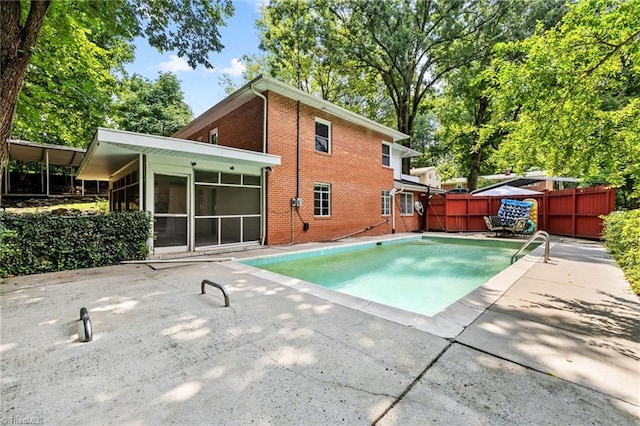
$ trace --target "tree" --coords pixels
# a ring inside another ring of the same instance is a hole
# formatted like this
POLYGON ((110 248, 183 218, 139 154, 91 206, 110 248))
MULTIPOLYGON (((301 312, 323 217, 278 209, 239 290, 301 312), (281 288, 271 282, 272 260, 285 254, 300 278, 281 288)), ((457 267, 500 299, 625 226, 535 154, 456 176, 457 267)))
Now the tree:
MULTIPOLYGON (((444 79, 444 89, 437 97, 434 110, 438 126, 437 138, 439 152, 455 163, 453 168, 466 177, 470 191, 476 189, 481 175, 496 172, 495 165, 490 161, 491 155, 499 146, 505 135, 505 129, 495 124, 505 117, 497 117, 493 109, 492 99, 487 90, 491 83, 485 74, 495 56, 494 47, 501 42, 521 40, 532 35, 539 23, 543 28, 549 28, 556 24, 566 12, 564 0, 515 0, 503 3, 495 18, 482 27, 477 34, 477 39, 474 43, 478 52, 477 58, 464 67, 451 71, 444 79)), ((508 120, 518 113, 516 109, 509 112, 508 120)))
POLYGON ((507 117, 510 111, 519 110, 517 119, 504 121, 499 124, 509 131, 496 156, 502 165, 512 165, 518 172, 533 166, 541 167, 554 173, 601 180, 621 189, 625 194, 628 206, 640 203, 640 135, 638 128, 640 119, 640 0, 584 0, 572 6, 559 25, 545 32, 541 32, 521 42, 504 44, 500 48, 501 57, 494 62, 495 72, 491 76, 496 87, 491 94, 501 115, 507 117))
MULTIPOLYGON (((387 96, 391 99, 395 113, 397 129, 411 136, 416 117, 424 108, 424 102, 437 88, 443 77, 452 71, 470 63, 478 53, 475 42, 479 30, 498 15, 501 2, 479 0, 438 2, 426 1, 405 1, 401 0, 378 2, 355 0, 345 0, 334 2, 327 0, 338 24, 336 33, 326 35, 332 50, 356 60, 360 65, 376 73, 384 84, 387 96)), ((404 161, 402 170, 408 174, 409 162, 404 161)))
MULTIPOLYGON (((208 52, 221 50, 220 37, 217 28, 224 23, 224 18, 232 15, 234 10, 230 0, 218 0, 214 3, 206 0, 95 0, 84 2, 61 2, 70 14, 94 16, 104 27, 104 31, 120 34, 131 42, 135 36, 145 35, 151 45, 161 50, 175 50, 178 56, 185 57, 192 68, 199 64, 210 67, 208 52)), ((10 0, 0 2, 0 86, 0 91, 3 101, 0 105, 0 185, 7 156, 7 141, 10 134, 19 94, 42 27, 48 10, 53 2, 49 0, 10 0)), ((71 50, 75 46, 66 46, 71 50)))
POLYGON ((377 75, 347 56, 336 53, 326 38, 337 30, 336 23, 328 2, 313 0, 272 0, 263 8, 262 18, 256 22, 261 34, 260 48, 265 54, 261 56, 246 58, 248 77, 263 74, 271 76, 309 93, 380 122, 391 124, 390 117, 391 106, 382 84, 377 75))
POLYGON ((130 131, 147 133, 165 136, 170 136, 189 122, 193 115, 189 106, 184 102, 179 80, 173 73, 160 73, 156 81, 151 81, 136 74, 124 80, 122 89, 114 107, 114 122, 117 128, 130 131))
POLYGON ((97 126, 104 125, 110 112, 112 99, 116 94, 118 87, 116 75, 122 70, 123 64, 133 58, 133 47, 129 42, 127 33, 117 32, 105 25, 100 16, 80 12, 76 7, 82 4, 54 2, 51 6, 26 73, 23 87, 19 97, 11 135, 16 138, 48 143, 84 147, 90 140, 97 126))

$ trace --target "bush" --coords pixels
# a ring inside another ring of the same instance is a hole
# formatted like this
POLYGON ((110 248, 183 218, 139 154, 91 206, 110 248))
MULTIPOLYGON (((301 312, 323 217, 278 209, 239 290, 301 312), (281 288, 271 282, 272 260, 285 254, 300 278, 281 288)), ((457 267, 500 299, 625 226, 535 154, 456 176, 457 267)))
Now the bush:
POLYGON ((640 294, 640 209, 637 210, 613 212, 604 218, 604 230, 603 234, 605 241, 605 245, 620 266, 624 271, 627 279, 630 283, 633 290, 636 294, 640 294))
POLYGON ((21 275, 113 265, 125 260, 144 260, 148 254, 147 241, 150 236, 150 218, 142 211, 133 211, 81 216, 62 216, 44 213, 28 214, 18 214, 0 213, 0 276, 21 275))

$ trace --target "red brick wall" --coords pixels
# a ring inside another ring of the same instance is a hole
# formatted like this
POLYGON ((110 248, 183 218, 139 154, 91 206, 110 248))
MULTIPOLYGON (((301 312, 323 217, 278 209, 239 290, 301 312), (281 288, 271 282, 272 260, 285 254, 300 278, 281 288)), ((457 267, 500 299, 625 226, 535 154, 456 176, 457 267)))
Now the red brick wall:
MULTIPOLYGON (((301 103, 300 196, 303 200, 303 207, 293 211, 293 242, 298 243, 327 240, 363 230, 388 218, 381 215, 381 191, 393 188, 393 170, 381 166, 381 143, 386 137, 301 103), (331 218, 314 218, 314 186, 316 182, 331 184, 331 218), (315 148, 315 116, 331 122, 331 154, 316 153, 315 148), (309 231, 303 231, 303 222, 309 223, 309 231)), ((297 102, 272 92, 267 92, 268 102, 268 153, 281 156, 282 165, 274 167, 267 179, 267 243, 271 245, 289 244, 292 240, 292 210, 289 200, 296 196, 296 130, 297 102)), ((196 140, 200 135, 206 143, 210 129, 218 128, 219 145, 262 152, 262 138, 263 99, 255 97, 222 118, 206 124, 185 139, 196 140)), ((401 216, 396 202, 396 232, 408 232, 418 228, 418 216, 401 216)), ((389 222, 362 233, 357 236, 389 234, 392 230, 392 221, 389 215, 389 222)))
POLYGON ((186 139, 195 140, 201 136, 204 142, 208 142, 209 136, 209 131, 218 128, 219 145, 255 151, 262 152, 263 108, 263 99, 256 97, 237 108, 222 118, 202 126, 201 128, 189 135, 186 139))
MULTIPOLYGON (((362 230, 386 219, 381 213, 381 191, 393 188, 393 171, 381 165, 381 140, 389 139, 381 135, 301 103, 300 166, 300 196, 303 200, 303 206, 293 213, 293 242, 298 243, 327 240, 362 230), (314 217, 314 186, 315 182, 331 184, 331 218, 314 217), (315 116, 331 122, 331 154, 315 152, 315 116), (309 223, 309 231, 303 231, 303 222, 309 223)), ((289 200, 296 196, 296 128, 297 102, 268 91, 268 153, 281 156, 281 165, 274 168, 268 176, 267 229, 267 241, 269 245, 281 245, 292 242, 292 211, 289 200)), ((417 215, 402 218, 396 211, 396 232, 406 232, 418 228, 417 215)), ((381 225, 359 235, 379 235, 391 232, 391 217, 389 223, 381 225)))

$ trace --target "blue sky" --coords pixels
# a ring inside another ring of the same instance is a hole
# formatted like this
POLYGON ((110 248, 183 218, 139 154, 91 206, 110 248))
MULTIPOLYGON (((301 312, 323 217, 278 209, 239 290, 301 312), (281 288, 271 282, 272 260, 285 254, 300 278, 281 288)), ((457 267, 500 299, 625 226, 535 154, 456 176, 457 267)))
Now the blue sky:
POLYGON ((192 109, 195 118, 225 97, 224 91, 219 82, 219 77, 225 72, 235 78, 237 82, 241 82, 242 65, 239 59, 246 54, 255 54, 259 52, 258 47, 259 42, 258 31, 253 23, 260 17, 260 4, 266 0, 234 0, 235 13, 233 17, 226 20, 227 26, 219 28, 222 43, 225 47, 221 52, 210 54, 209 61, 215 66, 215 70, 208 70, 203 67, 199 67, 194 70, 189 67, 185 60, 179 58, 172 52, 159 53, 156 49, 149 46, 145 39, 140 38, 136 39, 136 57, 133 63, 129 64, 126 68, 129 73, 136 73, 151 79, 155 79, 160 71, 170 71, 176 74, 181 83, 185 101, 192 109))

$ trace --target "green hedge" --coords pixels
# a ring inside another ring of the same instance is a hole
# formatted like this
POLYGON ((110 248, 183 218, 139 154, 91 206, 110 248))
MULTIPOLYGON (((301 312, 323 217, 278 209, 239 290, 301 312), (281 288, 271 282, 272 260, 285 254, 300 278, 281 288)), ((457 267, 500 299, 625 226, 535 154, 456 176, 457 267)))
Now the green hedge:
POLYGON ((613 212, 604 218, 604 233, 605 245, 625 273, 626 277, 635 293, 640 294, 640 209, 637 210, 613 212))
POLYGON ((150 236, 150 219, 144 212, 134 211, 80 216, 61 216, 47 213, 25 214, 0 213, 0 276, 21 275, 113 265, 125 260, 144 260, 148 254, 147 241, 150 236))

